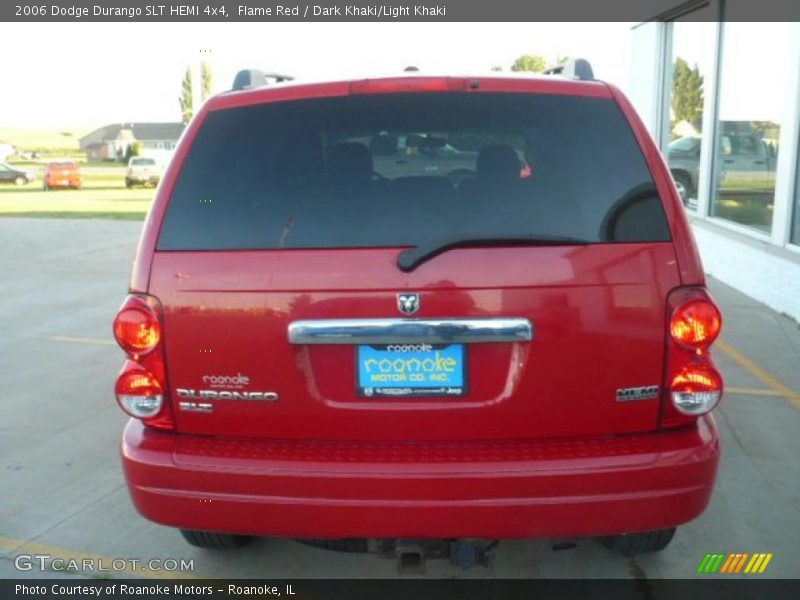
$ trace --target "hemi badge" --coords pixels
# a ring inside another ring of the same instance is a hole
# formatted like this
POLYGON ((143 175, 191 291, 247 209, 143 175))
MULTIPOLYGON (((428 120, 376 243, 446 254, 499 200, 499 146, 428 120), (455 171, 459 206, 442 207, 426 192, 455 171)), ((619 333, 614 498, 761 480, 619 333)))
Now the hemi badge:
POLYGON ((616 390, 616 402, 622 402, 640 400, 646 400, 658 398, 659 393, 659 386, 646 386, 644 387, 621 388, 616 390))

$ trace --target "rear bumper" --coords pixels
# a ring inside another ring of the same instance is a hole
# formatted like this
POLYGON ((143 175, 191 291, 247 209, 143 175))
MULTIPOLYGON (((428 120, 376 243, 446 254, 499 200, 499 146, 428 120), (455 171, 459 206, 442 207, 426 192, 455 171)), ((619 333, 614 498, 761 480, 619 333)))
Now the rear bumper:
POLYGON ((159 182, 160 176, 154 175, 150 176, 146 175, 129 175, 125 178, 131 183, 138 184, 145 184, 150 183, 155 184, 159 182))
POLYGON ((61 187, 65 188, 78 187, 81 185, 81 180, 74 178, 60 178, 56 177, 46 179, 47 186, 53 188, 61 187))
POLYGON ((242 534, 299 537, 448 537, 515 538, 601 535, 673 527, 697 517, 707 506, 715 479, 721 445, 711 416, 700 419, 696 428, 665 433, 551 441, 397 444, 231 440, 156 432, 131 419, 123 433, 122 458, 129 489, 137 511, 150 520, 175 527, 242 534))

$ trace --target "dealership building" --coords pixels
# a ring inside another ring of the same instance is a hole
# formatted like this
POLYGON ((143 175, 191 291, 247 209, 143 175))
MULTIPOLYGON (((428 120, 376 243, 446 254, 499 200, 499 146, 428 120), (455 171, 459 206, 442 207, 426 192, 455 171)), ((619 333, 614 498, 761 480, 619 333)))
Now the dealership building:
POLYGON ((752 10, 751 0, 709 0, 694 2, 675 0, 670 13, 659 14, 631 29, 632 70, 630 97, 666 157, 692 224, 707 273, 800 322, 800 127, 800 23, 767 23, 739 22, 743 10, 752 10))

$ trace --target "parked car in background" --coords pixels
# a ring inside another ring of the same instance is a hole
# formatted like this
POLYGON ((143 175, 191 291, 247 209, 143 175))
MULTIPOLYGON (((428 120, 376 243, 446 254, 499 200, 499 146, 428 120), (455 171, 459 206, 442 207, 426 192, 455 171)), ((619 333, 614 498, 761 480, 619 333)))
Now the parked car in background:
POLYGON ((127 188, 131 188, 135 185, 151 185, 156 186, 160 179, 162 171, 155 159, 146 157, 133 157, 129 160, 125 183, 127 188))
POLYGON ((695 198, 698 185, 698 178, 701 143, 701 137, 692 136, 679 138, 671 142, 668 147, 668 163, 678 192, 685 206, 690 206, 690 199, 695 198))
POLYGON ((720 454, 720 440, 712 413, 724 386, 709 349, 720 331, 721 315, 706 289, 704 272, 672 179, 644 125, 617 87, 595 80, 586 64, 580 77, 401 77, 330 84, 251 86, 266 75, 241 72, 234 90, 208 100, 192 123, 157 192, 139 244, 129 291, 114 321, 114 334, 126 356, 114 389, 119 406, 131 417, 123 434, 122 457, 129 490, 138 512, 155 522, 179 528, 188 542, 199 547, 233 548, 252 536, 288 536, 327 548, 367 548, 364 538, 474 540, 538 537, 600 536, 609 547, 627 554, 665 549, 677 527, 697 517, 709 503, 720 454), (394 139, 417 137, 411 152, 400 152, 394 139))
MULTIPOLYGON (((740 183, 768 182, 774 180, 777 158, 777 153, 775 147, 763 139, 759 133, 735 131, 721 134, 716 158, 719 166, 720 181, 730 184, 740 183)), ((683 203, 688 207, 695 208, 697 204, 697 197, 701 142, 701 137, 690 136, 679 138, 669 144, 667 156, 670 170, 683 203)))
POLYGON ((63 188, 77 189, 80 188, 82 183, 80 171, 76 163, 67 161, 49 163, 45 168, 43 179, 43 186, 44 190, 63 188))
POLYGON ((0 183, 13 183, 20 186, 29 183, 35 179, 33 172, 16 168, 4 163, 0 163, 0 183))

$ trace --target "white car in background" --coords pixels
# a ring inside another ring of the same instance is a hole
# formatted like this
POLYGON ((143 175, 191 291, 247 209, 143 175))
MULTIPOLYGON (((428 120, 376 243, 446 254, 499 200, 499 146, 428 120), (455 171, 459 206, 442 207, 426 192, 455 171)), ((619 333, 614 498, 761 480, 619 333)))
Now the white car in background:
POLYGON ((156 186, 160 180, 163 170, 162 168, 154 158, 144 157, 130 157, 126 174, 125 183, 126 187, 130 189, 135 185, 151 185, 156 186))

